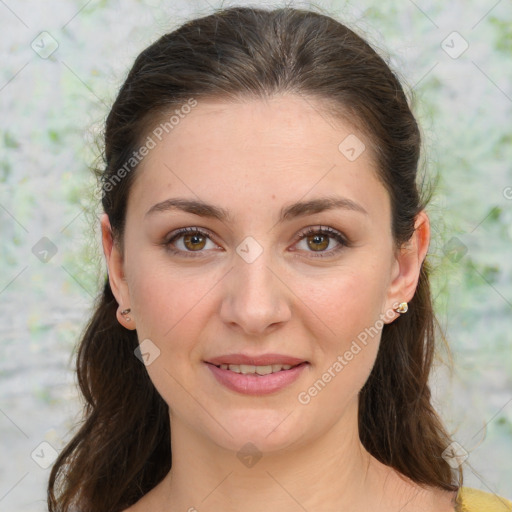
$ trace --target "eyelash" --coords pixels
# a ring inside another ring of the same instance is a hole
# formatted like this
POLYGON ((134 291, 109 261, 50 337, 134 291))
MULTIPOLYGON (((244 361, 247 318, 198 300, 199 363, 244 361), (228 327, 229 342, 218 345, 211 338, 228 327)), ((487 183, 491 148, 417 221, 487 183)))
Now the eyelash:
MULTIPOLYGON (((298 243, 309 236, 318 234, 328 236, 338 242, 339 246, 328 251, 306 251, 312 253, 310 257, 319 258, 325 258, 336 254, 345 247, 350 247, 349 241, 338 231, 326 226, 320 226, 318 227, 309 227, 299 235, 298 240, 294 243, 298 243)), ((171 244, 184 235, 198 234, 213 241, 210 234, 206 231, 200 228, 192 227, 178 229, 168 240, 164 241, 164 246, 173 254, 178 254, 187 257, 201 257, 193 253, 202 253, 202 250, 196 251, 184 251, 179 249, 175 249, 171 244)))

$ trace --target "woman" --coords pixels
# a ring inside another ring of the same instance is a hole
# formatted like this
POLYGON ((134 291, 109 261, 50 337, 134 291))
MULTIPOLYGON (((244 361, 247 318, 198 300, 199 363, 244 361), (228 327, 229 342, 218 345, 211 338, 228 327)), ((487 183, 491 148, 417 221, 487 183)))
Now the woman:
POLYGON ((431 404, 428 378, 434 354, 435 321, 429 287, 427 194, 417 187, 417 168, 421 142, 418 127, 399 82, 387 65, 364 40, 334 19, 317 13, 288 8, 273 10, 230 8, 190 22, 162 38, 138 55, 106 121, 101 230, 109 277, 81 342, 77 362, 79 383, 87 403, 85 422, 55 462, 48 487, 50 511, 178 511, 293 510, 400 511, 511 510, 506 499, 464 488, 456 448, 431 404))

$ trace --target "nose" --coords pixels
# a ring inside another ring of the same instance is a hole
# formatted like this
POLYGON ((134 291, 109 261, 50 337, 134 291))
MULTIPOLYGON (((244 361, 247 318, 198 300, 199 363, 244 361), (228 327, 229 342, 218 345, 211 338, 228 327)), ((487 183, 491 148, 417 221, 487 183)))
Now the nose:
POLYGON ((251 335, 264 335, 290 320, 291 316, 290 302, 293 295, 285 283, 284 276, 280 276, 278 271, 271 267, 265 251, 254 261, 249 263, 236 255, 233 269, 226 277, 224 284, 223 297, 220 314, 223 321, 231 326, 251 335))

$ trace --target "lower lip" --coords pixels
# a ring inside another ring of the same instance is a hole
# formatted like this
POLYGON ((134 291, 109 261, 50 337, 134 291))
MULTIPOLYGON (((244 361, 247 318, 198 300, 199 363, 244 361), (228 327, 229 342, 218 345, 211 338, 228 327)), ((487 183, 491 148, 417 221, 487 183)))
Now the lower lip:
POLYGON ((259 376, 259 375, 237 373, 230 370, 221 369, 210 363, 206 363, 217 380, 226 387, 232 390, 243 394, 252 395, 263 395, 272 393, 281 390, 298 379, 309 363, 304 362, 288 370, 283 370, 271 374, 259 376))

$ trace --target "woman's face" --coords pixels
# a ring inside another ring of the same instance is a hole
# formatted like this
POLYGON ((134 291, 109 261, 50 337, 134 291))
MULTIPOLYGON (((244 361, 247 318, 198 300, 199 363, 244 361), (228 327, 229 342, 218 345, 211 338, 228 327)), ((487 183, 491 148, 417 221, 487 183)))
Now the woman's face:
POLYGON ((314 100, 286 94, 268 101, 256 99, 238 103, 200 103, 160 140, 152 134, 156 144, 139 165, 128 203, 123 257, 116 249, 108 256, 113 290, 122 308, 131 307, 131 322, 124 325, 136 327, 151 380, 170 408, 173 429, 181 427, 224 448, 238 450, 250 442, 264 452, 297 445, 313 440, 336 425, 354 421, 358 394, 369 375, 377 353, 383 324, 395 320, 393 305, 413 296, 415 266, 402 265, 391 236, 391 215, 389 195, 377 176, 368 141, 348 124, 321 116, 314 100), (260 373, 276 370, 270 375, 242 375, 236 366, 224 370, 211 364, 234 364, 258 362, 260 373), (300 366, 280 370, 286 362, 300 366))

